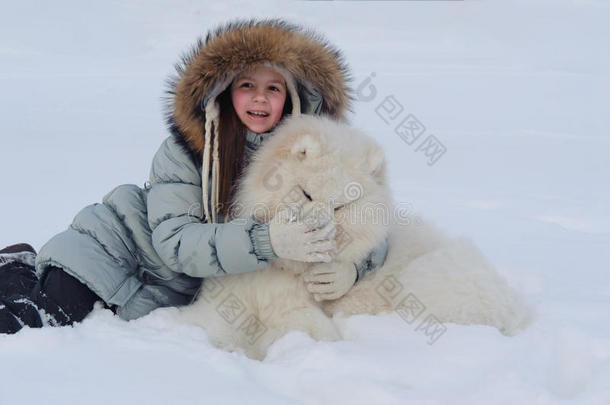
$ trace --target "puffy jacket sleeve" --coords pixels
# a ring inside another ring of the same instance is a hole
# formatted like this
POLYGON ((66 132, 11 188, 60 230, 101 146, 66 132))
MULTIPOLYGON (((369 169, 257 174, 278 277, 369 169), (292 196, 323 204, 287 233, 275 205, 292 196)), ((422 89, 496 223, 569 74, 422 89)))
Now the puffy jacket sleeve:
POLYGON ((264 253, 253 238, 265 239, 265 227, 251 219, 241 219, 226 223, 210 223, 202 222, 202 195, 200 171, 182 148, 173 138, 169 137, 162 145, 154 157, 150 174, 150 186, 147 200, 148 220, 152 233, 152 242, 155 250, 165 264, 174 271, 201 278, 220 275, 242 273, 263 268, 267 265, 267 259, 274 256, 268 251, 264 253))

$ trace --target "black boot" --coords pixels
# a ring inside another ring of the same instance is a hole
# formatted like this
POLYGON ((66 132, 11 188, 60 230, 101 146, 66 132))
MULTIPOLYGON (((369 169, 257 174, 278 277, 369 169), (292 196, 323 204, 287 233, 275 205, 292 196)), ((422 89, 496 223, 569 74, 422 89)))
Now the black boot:
POLYGON ((70 325, 74 322, 80 322, 93 308, 95 302, 101 299, 84 284, 60 268, 51 266, 47 267, 39 280, 33 267, 36 255, 35 250, 27 244, 17 244, 0 250, 0 307, 0 333, 14 333, 18 331, 25 325, 32 327, 40 327, 44 324, 55 326, 70 325), (41 311, 45 314, 44 323, 41 317, 41 311))
POLYGON ((35 250, 27 244, 12 245, 0 250, 0 300, 14 294, 28 295, 34 286, 38 279, 35 273, 34 264, 36 256, 35 250))
POLYGON ((35 272, 34 263, 36 256, 35 250, 29 244, 16 244, 0 250, 0 333, 14 333, 18 331, 25 325, 32 327, 41 327, 42 323, 37 306, 29 297, 38 280, 35 272))

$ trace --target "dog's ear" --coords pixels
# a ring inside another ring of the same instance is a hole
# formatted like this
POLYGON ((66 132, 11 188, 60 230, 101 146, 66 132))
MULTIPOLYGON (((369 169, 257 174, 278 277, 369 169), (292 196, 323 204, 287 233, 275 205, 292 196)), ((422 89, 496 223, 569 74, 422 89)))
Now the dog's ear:
POLYGON ((307 158, 317 157, 320 153, 320 148, 321 148, 319 140, 315 138, 309 134, 305 134, 298 139, 296 143, 292 146, 291 150, 291 154, 299 160, 303 161, 307 158))
POLYGON ((378 184, 383 184, 385 181, 386 169, 386 165, 385 156, 383 151, 378 145, 373 145, 367 148, 365 159, 366 170, 370 173, 378 184))

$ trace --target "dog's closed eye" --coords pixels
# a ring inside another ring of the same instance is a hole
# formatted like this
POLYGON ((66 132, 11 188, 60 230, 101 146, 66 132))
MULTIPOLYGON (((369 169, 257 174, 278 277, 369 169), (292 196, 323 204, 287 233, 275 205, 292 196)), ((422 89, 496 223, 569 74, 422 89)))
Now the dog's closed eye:
POLYGON ((302 188, 301 188, 304 195, 309 201, 312 201, 312 199, 310 195, 302 188))

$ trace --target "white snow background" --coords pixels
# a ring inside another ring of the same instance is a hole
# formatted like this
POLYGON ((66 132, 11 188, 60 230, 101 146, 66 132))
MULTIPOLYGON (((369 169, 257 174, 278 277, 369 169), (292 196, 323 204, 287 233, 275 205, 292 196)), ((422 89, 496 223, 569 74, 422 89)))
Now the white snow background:
POLYGON ((491 404, 610 404, 610 138, 610 5, 606 1, 489 1, 271 2, 134 1, 126 2, 35 1, 3 2, 0 11, 0 97, 1 137, 0 246, 27 241, 38 249, 53 235, 65 229, 82 206, 101 201, 105 193, 121 183, 144 184, 154 153, 167 135, 163 112, 164 83, 181 55, 207 30, 234 17, 282 17, 318 30, 343 51, 354 75, 354 88, 373 73, 374 100, 355 102, 352 123, 376 138, 386 150, 395 198, 452 234, 470 236, 505 277, 535 307, 536 319, 527 330, 511 339, 488 327, 446 324, 447 330, 433 345, 416 324, 406 324, 396 313, 339 319, 345 342, 317 342, 295 331, 274 344, 266 361, 258 362, 213 348, 201 329, 175 324, 172 309, 162 309, 136 321, 126 322, 99 308, 80 325, 64 328, 26 329, 14 336, 0 336, 0 404, 491 404), (418 146, 405 143, 394 131, 396 124, 412 113, 447 149, 433 166, 418 146), (405 108, 401 115, 387 125, 375 110, 390 95, 405 108))

